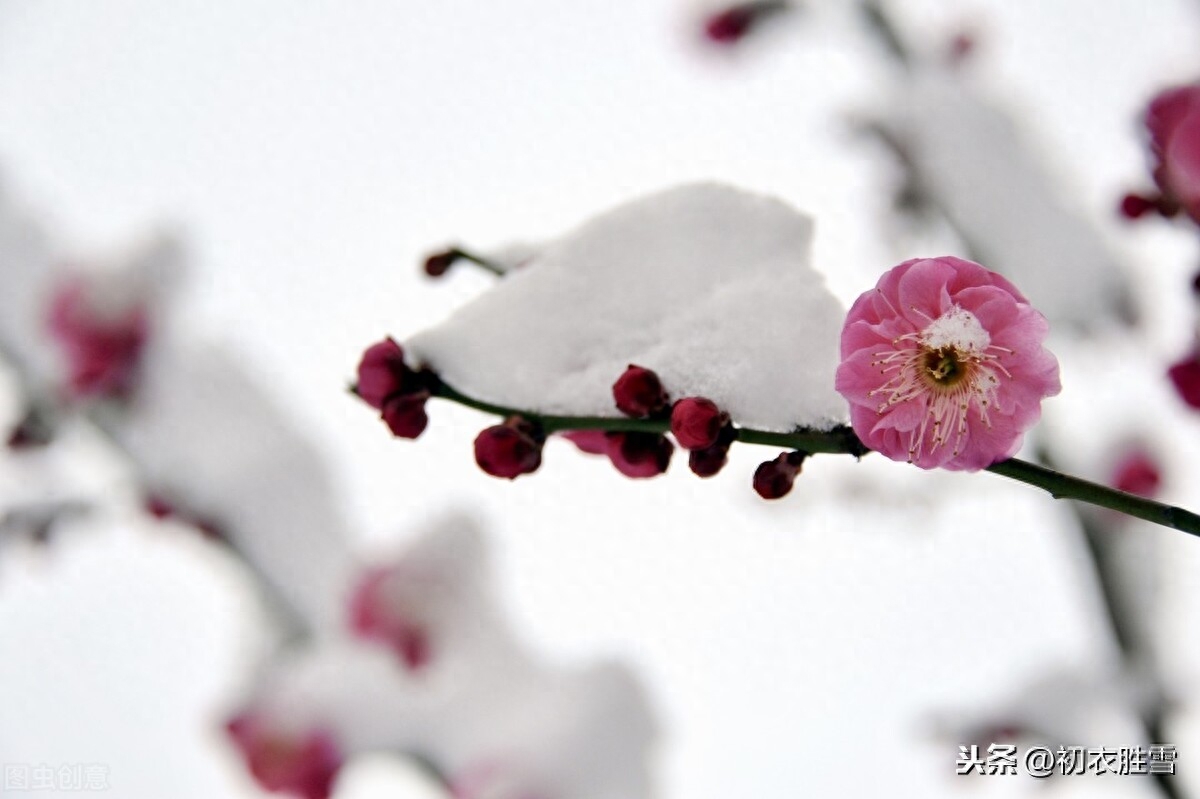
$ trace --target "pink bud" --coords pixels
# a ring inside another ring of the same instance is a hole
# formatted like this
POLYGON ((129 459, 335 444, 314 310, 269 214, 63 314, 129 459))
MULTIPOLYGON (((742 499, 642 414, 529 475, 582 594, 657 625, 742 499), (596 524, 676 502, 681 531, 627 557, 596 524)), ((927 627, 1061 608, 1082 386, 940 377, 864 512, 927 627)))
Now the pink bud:
POLYGON ((432 254, 428 256, 424 264, 424 270, 427 275, 431 277, 442 277, 449 269, 462 255, 455 248, 444 251, 432 254))
POLYGON ((754 489, 763 499, 778 499, 789 493, 792 488, 796 475, 800 472, 803 461, 807 457, 806 453, 795 451, 780 454, 776 459, 760 464, 755 473, 753 480, 754 489))
POLYGON ((606 435, 608 444, 607 453, 614 466, 623 474, 632 478, 649 478, 664 473, 668 468, 674 447, 665 436, 653 433, 635 432, 614 432, 606 435))
POLYGON ((404 391, 406 380, 411 371, 405 364, 403 348, 390 337, 369 347, 364 353, 358 367, 356 392, 371 407, 381 410, 388 397, 404 391))
POLYGON ((1155 497, 1161 488, 1162 476, 1159 464, 1145 450, 1137 449, 1125 454, 1118 462, 1113 471, 1111 485, 1121 491, 1149 498, 1155 497))
POLYGON ((425 409, 425 404, 429 396, 428 392, 423 391, 415 394, 397 394, 390 397, 384 403, 381 415, 386 424, 395 436, 408 439, 415 439, 423 432, 429 422, 425 409))
POLYGON ((237 716, 227 723, 226 732, 241 751, 251 774, 266 791, 287 793, 306 799, 330 799, 334 780, 344 760, 331 735, 321 728, 304 733, 285 732, 272 727, 269 721, 256 711, 248 711, 237 716))
POLYGON ((1193 408, 1200 409, 1200 364, 1197 360, 1197 356, 1193 353, 1171 366, 1168 371, 1168 376, 1182 400, 1193 408))
POLYGON ((705 449, 715 444, 721 431, 729 422, 728 414, 723 413, 711 400, 698 397, 689 397, 677 401, 673 406, 670 424, 672 433, 682 448, 690 450, 705 449))
POLYGON ((1112 472, 1112 488, 1131 494, 1137 494, 1141 497, 1152 498, 1158 496, 1158 490, 1163 484, 1163 473, 1158 467, 1158 463, 1146 451, 1136 450, 1123 457, 1112 472))
POLYGON ((616 406, 623 414, 636 418, 643 418, 653 415, 666 408, 669 398, 657 374, 649 369, 630 364, 627 369, 613 385, 613 394, 616 406))
POLYGON ((512 480, 520 475, 535 472, 541 464, 542 442, 532 425, 519 417, 512 417, 503 424, 490 427, 482 431, 475 440, 475 455, 477 464, 489 475, 512 480))

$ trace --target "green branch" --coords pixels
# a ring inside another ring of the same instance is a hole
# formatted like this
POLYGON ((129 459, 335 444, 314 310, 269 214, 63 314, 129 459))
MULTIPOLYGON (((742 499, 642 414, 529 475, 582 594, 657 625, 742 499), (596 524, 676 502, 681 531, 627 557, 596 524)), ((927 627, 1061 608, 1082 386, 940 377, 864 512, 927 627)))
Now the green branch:
MULTIPOLYGON (((1013 458, 993 464, 987 471, 1042 489, 1057 499, 1069 499, 1105 508, 1200 537, 1200 515, 1056 471, 1047 467, 1013 458)), ((667 433, 670 422, 666 419, 633 419, 629 418, 545 415, 473 399, 440 381, 433 389, 433 395, 487 413, 502 417, 519 416, 539 424, 545 433, 579 430, 667 433)), ((746 443, 803 451, 809 453, 847 454, 859 457, 870 452, 849 427, 839 426, 827 431, 800 429, 785 433, 768 432, 749 428, 738 428, 736 440, 746 443)))

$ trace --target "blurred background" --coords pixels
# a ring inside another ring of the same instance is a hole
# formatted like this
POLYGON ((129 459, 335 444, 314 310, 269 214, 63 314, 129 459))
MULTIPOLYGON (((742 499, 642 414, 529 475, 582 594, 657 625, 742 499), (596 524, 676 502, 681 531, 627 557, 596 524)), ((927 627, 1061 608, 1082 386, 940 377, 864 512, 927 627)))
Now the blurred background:
MULTIPOLYGON (((173 335, 186 346, 220 344, 324 463, 351 550, 390 555, 448 511, 466 511, 486 533, 502 614, 541 659, 567 665, 617 658, 638 674, 661 728, 652 756, 656 796, 698 799, 734 796, 1018 796, 1048 787, 1032 779, 954 777, 954 759, 977 719, 1021 715, 1029 686, 1059 679, 1083 693, 1089 734, 1111 748, 1141 743, 1117 717, 1124 690, 1109 682, 1120 660, 1074 514, 1036 491, 991 475, 926 474, 878 459, 814 459, 785 501, 764 504, 749 488, 761 452, 734 451, 724 473, 701 483, 679 465, 658 480, 632 481, 552 440, 541 472, 510 483, 487 478, 472 462, 471 440, 488 419, 459 406, 431 405, 432 425, 419 442, 395 440, 346 390, 363 348, 388 333, 401 339, 437 322, 492 283, 490 276, 458 268, 436 283, 418 268, 427 253, 455 242, 486 251, 517 241, 546 241, 617 203, 688 180, 714 179, 782 198, 816 218, 814 263, 846 304, 903 257, 966 251, 947 223, 911 220, 895 210, 905 170, 865 127, 906 105, 906 75, 852 2, 812 0, 731 46, 706 38, 704 23, 718 7, 680 0, 226 3, 135 0, 0 0, 0 192, 54 236, 56 251, 81 259, 168 231, 186 262, 171 299, 173 335)), ((67 457, 5 458, 0 503, 14 508, 33 495, 68 496, 62 484, 125 509, 63 521, 47 545, 10 535, 0 548, 0 764, 104 764, 113 797, 262 796, 219 726, 281 634, 242 563, 194 533, 138 513, 136 480, 105 445, 81 433, 67 457)), ((941 64, 964 34, 974 42, 960 79, 1011 117, 1063 200, 1119 262, 1143 321, 1136 334, 1061 341, 1065 392, 1047 405, 1047 431, 1076 468, 1103 480, 1128 436, 1148 440, 1163 471, 1165 499, 1199 507, 1200 420, 1175 398, 1162 373, 1191 343, 1196 234, 1162 221, 1128 225, 1115 211, 1123 193, 1150 185, 1141 116, 1154 93, 1200 75, 1200 6, 1193 2, 898 0, 885 8, 917 58, 941 64)), ((1189 711, 1199 679, 1200 549, 1183 534, 1131 524, 1126 531, 1149 545, 1129 562, 1151 573, 1156 605, 1138 618, 1160 632, 1159 679, 1176 702, 1164 737, 1178 746, 1181 795, 1200 793, 1200 725, 1189 711)), ((436 796, 438 789, 395 762, 352 763, 336 796, 436 796)), ((1049 786, 1068 795, 1157 795, 1150 779, 1070 777, 1049 786)), ((271 544, 319 574, 302 535, 271 544)), ((16 374, 8 376, 7 422, 22 414, 16 374)))

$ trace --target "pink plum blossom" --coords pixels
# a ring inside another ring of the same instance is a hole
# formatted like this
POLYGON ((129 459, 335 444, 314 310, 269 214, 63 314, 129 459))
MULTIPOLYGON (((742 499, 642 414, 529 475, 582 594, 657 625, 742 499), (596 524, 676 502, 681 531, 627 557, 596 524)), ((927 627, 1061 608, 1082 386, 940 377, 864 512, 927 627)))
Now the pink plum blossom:
POLYGON ((1196 221, 1200 223, 1200 83, 1165 90, 1151 102, 1146 114, 1145 122, 1151 138, 1151 149, 1155 159, 1154 176, 1166 200, 1177 205, 1196 221))
POLYGON ((850 402, 852 427, 866 445, 896 460, 906 460, 922 467, 975 471, 1012 456, 1019 449, 1023 433, 1039 420, 1041 400, 1060 391, 1057 359, 1042 346, 1049 323, 1008 280, 973 262, 953 257, 908 260, 884 274, 874 289, 861 295, 849 312, 841 336, 841 362, 836 375, 836 389, 850 402))

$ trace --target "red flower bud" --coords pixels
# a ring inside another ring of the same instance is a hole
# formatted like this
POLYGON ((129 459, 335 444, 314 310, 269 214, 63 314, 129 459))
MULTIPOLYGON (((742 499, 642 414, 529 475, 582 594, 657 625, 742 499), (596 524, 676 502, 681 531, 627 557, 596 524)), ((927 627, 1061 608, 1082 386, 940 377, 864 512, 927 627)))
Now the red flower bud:
POLYGON ((623 474, 632 478, 646 478, 653 477, 665 472, 668 468, 674 447, 665 436, 653 433, 633 432, 618 432, 606 434, 608 446, 607 453, 614 466, 623 474))
POLYGON ((364 353, 358 367, 356 391, 359 397, 372 407, 382 410, 385 402, 391 396, 403 392, 405 388, 406 378, 412 371, 405 365, 403 348, 389 337, 369 347, 364 353))
POLYGON ((1200 409, 1200 364, 1197 360, 1196 354, 1191 354, 1170 367, 1167 374, 1179 395, 1190 407, 1200 409))
POLYGON ((716 475, 726 464, 728 460, 728 446, 716 445, 708 448, 694 450, 689 453, 689 469, 699 477, 706 478, 716 475))
POLYGON ((1145 450, 1137 449, 1125 454, 1118 462, 1114 469, 1111 484, 1119 490, 1129 493, 1149 498, 1155 497, 1161 488, 1162 476, 1159 464, 1145 450))
POLYGON ((796 476, 801 470, 802 464, 807 455, 799 451, 780 454, 776 459, 760 464, 755 473, 753 480, 754 489, 763 499, 779 499, 791 491, 796 476))
POLYGON ((657 413, 665 408, 669 399, 657 374, 651 370, 630 364, 627 369, 613 385, 613 394, 616 406, 623 414, 636 418, 644 418, 657 413))
POLYGON ((393 434, 398 438, 415 439, 423 432, 429 422, 425 409, 425 403, 430 395, 425 390, 414 394, 397 394, 390 397, 384 403, 381 414, 383 419, 393 434))
POLYGON ((454 249, 444 251, 432 254, 428 256, 424 264, 424 270, 427 275, 431 277, 442 277, 449 269, 461 256, 458 250, 454 249))
POLYGON ((518 417, 512 417, 503 424, 490 427, 482 431, 475 440, 475 455, 477 464, 489 475, 512 480, 520 475, 534 472, 540 467, 542 452, 542 440, 530 423, 518 417))
POLYGON ((788 9, 788 3, 777 0, 754 0, 733 5, 707 18, 704 27, 705 35, 711 42, 721 45, 731 45, 740 41, 756 26, 765 19, 775 13, 788 9))
POLYGON ((715 403, 705 398, 689 397, 677 401, 673 406, 670 424, 672 433, 682 448, 690 450, 707 449, 715 444, 721 431, 729 422, 729 416, 721 411, 715 403))
POLYGON ((1127 219, 1135 220, 1159 209, 1159 203, 1154 199, 1137 194, 1129 193, 1122 198, 1120 205, 1120 214, 1127 219))

